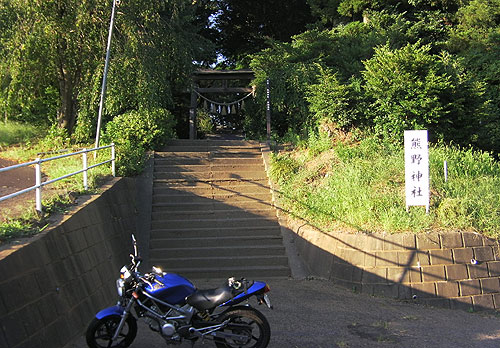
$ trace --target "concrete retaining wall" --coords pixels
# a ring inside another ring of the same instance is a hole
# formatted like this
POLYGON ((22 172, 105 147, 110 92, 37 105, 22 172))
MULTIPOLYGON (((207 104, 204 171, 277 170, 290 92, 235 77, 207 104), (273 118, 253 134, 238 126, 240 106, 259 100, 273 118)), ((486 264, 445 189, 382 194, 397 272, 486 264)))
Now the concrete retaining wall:
POLYGON ((115 179, 105 187, 102 195, 90 197, 84 204, 80 204, 67 216, 55 226, 39 235, 28 244, 19 246, 0 252, 0 347, 12 348, 31 347, 63 347, 74 338, 82 334, 88 324, 98 310, 113 304, 117 296, 114 282, 121 266, 129 262, 128 254, 132 251, 130 234, 135 232, 135 182, 131 179, 115 179))
POLYGON ((480 310, 489 309, 500 309, 500 251, 498 241, 472 233, 418 234, 398 234, 394 235, 332 232, 322 232, 302 222, 288 221, 288 225, 296 234, 295 244, 301 255, 313 274, 329 279, 338 284, 360 292, 414 301, 443 307, 480 310))

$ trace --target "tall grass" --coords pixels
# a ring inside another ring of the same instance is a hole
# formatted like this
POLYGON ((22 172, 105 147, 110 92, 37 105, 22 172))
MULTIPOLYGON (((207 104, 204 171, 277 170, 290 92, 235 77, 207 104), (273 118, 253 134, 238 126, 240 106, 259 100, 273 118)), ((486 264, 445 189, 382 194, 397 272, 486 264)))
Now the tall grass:
POLYGON ((431 202, 430 214, 426 214, 424 208, 412 207, 407 213, 405 203, 404 156, 403 147, 382 142, 376 138, 369 137, 360 141, 332 143, 331 138, 327 147, 316 138, 306 146, 289 153, 283 153, 272 156, 271 177, 280 184, 281 203, 290 213, 309 221, 324 229, 396 233, 401 232, 419 232, 431 230, 464 230, 481 232, 491 236, 498 236, 500 232, 500 166, 489 153, 442 145, 434 145, 430 148, 431 202), (443 160, 448 162, 448 182, 444 181, 443 160))
POLYGON ((46 132, 43 127, 37 127, 32 125, 19 123, 10 121, 0 122, 0 149, 7 146, 20 143, 30 143, 34 140, 44 136, 46 132))

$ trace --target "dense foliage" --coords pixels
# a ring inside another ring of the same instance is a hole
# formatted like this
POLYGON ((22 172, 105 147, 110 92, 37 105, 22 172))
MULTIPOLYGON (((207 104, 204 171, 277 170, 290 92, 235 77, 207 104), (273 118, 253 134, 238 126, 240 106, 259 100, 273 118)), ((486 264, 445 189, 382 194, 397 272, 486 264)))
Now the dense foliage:
MULTIPOLYGON (((97 1, 92 0, 76 1, 61 0, 41 1, 1 0, 0 5, 0 50, 2 57, 0 64, 0 111, 5 119, 51 124, 55 122, 65 128, 79 140, 91 138, 95 129, 112 1, 97 1)), ((199 17, 198 4, 179 0, 154 2, 139 0, 121 1, 117 9, 111 55, 105 115, 105 122, 128 111, 155 108, 174 109, 174 95, 187 88, 194 61, 203 62, 214 58, 211 44, 198 33, 202 29, 203 19, 199 17)))
MULTIPOLYGON (((324 120, 331 121, 344 130, 361 127, 398 142, 402 140, 403 130, 425 128, 430 130, 432 140, 441 139, 463 145, 474 145, 486 150, 500 152, 500 86, 498 77, 500 56, 500 0, 475 0, 471 1, 416 1, 402 2, 397 6, 389 2, 365 1, 310 1, 314 13, 323 13, 316 28, 295 36, 290 44, 275 42, 272 47, 252 56, 251 67, 255 70, 258 95, 255 101, 260 107, 260 114, 254 117, 262 119, 264 115, 265 81, 270 77, 272 85, 273 129, 277 137, 299 134, 306 136, 324 120), (360 13, 365 22, 355 20, 360 13)), ((262 134, 264 130, 259 123, 247 122, 247 131, 252 134, 262 134)))

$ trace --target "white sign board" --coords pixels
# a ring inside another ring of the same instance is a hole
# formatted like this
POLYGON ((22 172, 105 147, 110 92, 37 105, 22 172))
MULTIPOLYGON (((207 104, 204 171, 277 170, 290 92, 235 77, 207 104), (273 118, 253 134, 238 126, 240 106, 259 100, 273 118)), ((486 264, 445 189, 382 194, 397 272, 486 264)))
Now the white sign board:
POLYGON ((413 130, 404 132, 405 160, 405 175, 406 197, 406 204, 407 212, 410 206, 425 206, 427 213, 429 212, 430 198, 429 190, 430 185, 429 172, 428 135, 427 130, 413 130))

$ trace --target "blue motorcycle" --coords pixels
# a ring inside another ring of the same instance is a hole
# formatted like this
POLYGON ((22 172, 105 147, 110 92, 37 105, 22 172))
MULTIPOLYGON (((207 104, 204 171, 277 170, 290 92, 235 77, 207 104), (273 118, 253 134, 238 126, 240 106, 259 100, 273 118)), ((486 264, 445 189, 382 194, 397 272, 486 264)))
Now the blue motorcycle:
POLYGON ((122 267, 116 285, 120 299, 117 305, 104 309, 97 313, 87 329, 86 340, 89 347, 93 348, 128 347, 135 339, 137 332, 137 319, 146 319, 150 329, 160 334, 165 340, 166 344, 180 344, 185 340, 192 342, 193 347, 197 340, 212 339, 217 347, 242 347, 263 348, 268 346, 271 333, 269 323, 263 314, 248 304, 243 302, 255 295, 259 304, 264 304, 272 308, 268 295, 269 287, 265 282, 229 279, 226 284, 216 289, 198 290, 189 280, 179 275, 165 272, 153 266, 152 272, 143 274, 138 271, 141 260, 138 254, 136 239, 132 234, 134 253, 130 255, 132 264, 122 267))

